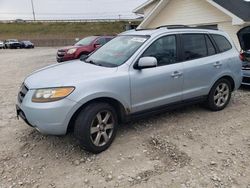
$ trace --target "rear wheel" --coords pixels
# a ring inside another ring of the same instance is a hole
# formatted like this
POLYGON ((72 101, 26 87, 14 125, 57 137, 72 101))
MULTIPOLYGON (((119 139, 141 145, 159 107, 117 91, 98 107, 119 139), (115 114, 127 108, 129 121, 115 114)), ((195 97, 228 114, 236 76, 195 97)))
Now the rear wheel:
POLYGON ((207 102, 207 106, 213 111, 219 111, 224 109, 228 104, 231 98, 232 88, 231 83, 226 79, 221 79, 217 81, 212 88, 209 94, 207 102))
POLYGON ((80 142, 80 145, 85 149, 93 153, 99 153, 105 150, 110 146, 114 139, 116 134, 117 128, 117 116, 113 107, 106 103, 92 103, 85 108, 81 110, 79 114, 76 119, 74 131, 75 136, 77 137, 80 142))

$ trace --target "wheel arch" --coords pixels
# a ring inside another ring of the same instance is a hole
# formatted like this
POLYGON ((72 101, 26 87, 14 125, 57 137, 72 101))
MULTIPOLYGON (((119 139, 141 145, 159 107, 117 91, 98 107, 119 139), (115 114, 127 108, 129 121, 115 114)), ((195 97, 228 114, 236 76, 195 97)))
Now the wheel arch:
POLYGON ((68 125, 67 129, 67 133, 73 130, 76 118, 82 109, 83 109, 87 106, 92 103, 101 102, 105 102, 109 104, 114 107, 117 113, 118 117, 118 122, 120 123, 125 121, 126 120, 126 116, 129 112, 129 109, 124 106, 119 100, 109 97, 99 97, 90 100, 83 104, 79 107, 77 109, 73 114, 70 119, 68 125))
POLYGON ((235 84, 234 79, 230 76, 224 76, 220 79, 226 79, 230 82, 232 91, 236 90, 235 89, 235 84))
POLYGON ((220 77, 220 78, 215 80, 210 88, 210 90, 211 90, 215 83, 219 80, 223 79, 227 79, 230 83, 232 88, 231 88, 233 92, 235 89, 235 85, 236 87, 235 82, 232 76, 230 75, 224 75, 220 77))
POLYGON ((82 54, 83 55, 87 55, 91 52, 86 51, 82 51, 78 53, 80 54, 77 55, 77 58, 80 58, 82 54))

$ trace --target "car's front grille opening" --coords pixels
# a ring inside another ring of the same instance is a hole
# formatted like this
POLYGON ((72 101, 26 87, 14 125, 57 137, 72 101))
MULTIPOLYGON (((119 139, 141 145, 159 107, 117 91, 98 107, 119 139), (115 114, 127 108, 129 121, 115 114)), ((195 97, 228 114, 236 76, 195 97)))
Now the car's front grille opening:
POLYGON ((18 94, 18 100, 21 104, 22 103, 24 98, 28 91, 28 88, 23 84, 22 83, 20 90, 18 94))
POLYGON ((243 77, 243 81, 241 82, 246 83, 250 83, 250 77, 243 77))

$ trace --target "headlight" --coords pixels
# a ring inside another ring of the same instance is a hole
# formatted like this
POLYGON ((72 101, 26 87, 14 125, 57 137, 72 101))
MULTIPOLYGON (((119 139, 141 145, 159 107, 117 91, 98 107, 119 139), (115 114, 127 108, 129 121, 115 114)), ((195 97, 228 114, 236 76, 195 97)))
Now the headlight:
POLYGON ((77 48, 72 48, 68 50, 67 53, 68 54, 72 54, 76 52, 77 48))
POLYGON ((51 102, 60 100, 66 97, 71 94, 74 90, 76 88, 72 87, 62 87, 60 88, 54 88, 40 89, 36 90, 32 98, 32 102, 40 103, 47 102, 51 102))

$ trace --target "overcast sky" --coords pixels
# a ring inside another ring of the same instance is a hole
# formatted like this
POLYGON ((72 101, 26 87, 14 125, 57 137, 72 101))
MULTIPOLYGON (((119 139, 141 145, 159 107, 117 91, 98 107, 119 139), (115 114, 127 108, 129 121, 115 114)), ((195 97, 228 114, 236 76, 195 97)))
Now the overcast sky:
MULTIPOLYGON (((121 18, 131 18, 135 17, 132 10, 147 0, 33 0, 37 20, 38 19, 89 19, 91 18, 96 19, 101 18, 105 19, 110 18, 119 18, 119 14, 121 18)), ((31 0, 0 0, 0 20, 15 19, 33 19, 32 15, 31 0)))

